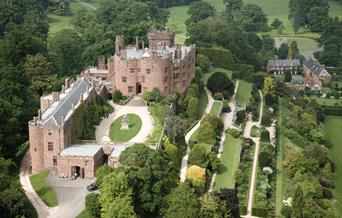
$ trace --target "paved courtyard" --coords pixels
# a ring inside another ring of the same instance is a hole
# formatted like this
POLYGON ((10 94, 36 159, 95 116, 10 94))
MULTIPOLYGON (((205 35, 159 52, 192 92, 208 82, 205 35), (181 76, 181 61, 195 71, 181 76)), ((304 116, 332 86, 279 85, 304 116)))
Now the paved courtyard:
POLYGON ((108 116, 108 118, 104 118, 101 122, 96 128, 96 141, 100 143, 102 142, 106 143, 111 141, 109 134, 110 127, 114 120, 121 116, 125 114, 129 114, 130 113, 138 115, 142 121, 142 126, 140 130, 136 136, 132 138, 129 142, 136 143, 142 143, 146 141, 148 137, 151 133, 154 127, 153 118, 149 115, 148 107, 143 104, 139 100, 133 99, 134 100, 124 106, 115 104, 111 102, 110 103, 115 109, 113 113, 108 116))

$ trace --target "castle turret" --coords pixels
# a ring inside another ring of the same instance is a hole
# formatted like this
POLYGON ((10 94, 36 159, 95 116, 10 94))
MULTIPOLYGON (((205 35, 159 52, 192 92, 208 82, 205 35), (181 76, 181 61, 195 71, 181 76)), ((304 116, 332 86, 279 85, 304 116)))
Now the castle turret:
POLYGON ((174 45, 174 42, 175 32, 171 31, 170 28, 166 28, 166 30, 162 31, 158 30, 153 32, 148 35, 149 44, 149 48, 151 49, 155 49, 160 45, 171 47, 175 46, 174 45))
POLYGON ((99 56, 98 59, 98 69, 101 70, 105 70, 106 68, 105 61, 105 57, 103 56, 99 56))
POLYGON ((37 173, 43 169, 44 169, 44 155, 43 134, 43 129, 38 123, 37 125, 38 118, 34 117, 32 121, 29 122, 29 136, 30 150, 31 162, 35 164, 32 164, 32 172, 33 174, 37 173))
POLYGON ((125 44, 124 37, 122 36, 116 36, 115 45, 115 52, 119 57, 120 55, 120 50, 125 48, 125 44))

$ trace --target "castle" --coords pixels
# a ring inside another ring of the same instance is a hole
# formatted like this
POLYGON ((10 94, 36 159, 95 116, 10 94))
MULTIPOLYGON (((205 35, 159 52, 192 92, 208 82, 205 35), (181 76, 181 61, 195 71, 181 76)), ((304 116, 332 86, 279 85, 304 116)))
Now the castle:
POLYGON ((77 77, 75 81, 67 79, 60 92, 53 92, 40 98, 40 108, 37 115, 29 123, 29 136, 32 173, 37 173, 45 169, 50 169, 61 177, 71 177, 75 175, 85 178, 93 178, 98 167, 105 163, 115 167, 119 166, 118 158, 127 145, 92 143, 94 144, 78 144, 74 133, 76 124, 73 118, 77 110, 89 103, 95 95, 101 94, 105 96, 119 90, 126 96, 138 95, 158 88, 163 95, 167 95, 175 91, 184 92, 194 77, 195 65, 195 45, 188 46, 174 45, 175 33, 168 29, 161 31, 154 31, 148 35, 149 43, 148 49, 137 37, 135 46, 126 46, 122 36, 117 36, 115 44, 115 54, 108 59, 107 68, 104 57, 100 57, 98 67, 89 67, 77 77))
POLYGON ((195 56, 196 50, 195 45, 186 46, 182 45, 175 45, 174 42, 175 33, 168 28, 163 31, 155 31, 148 34, 149 48, 145 47, 144 40, 140 42, 137 36, 135 46, 130 45, 126 46, 123 36, 117 36, 115 43, 115 53, 112 57, 108 58, 108 68, 106 68, 104 57, 100 57, 98 67, 90 67, 83 72, 83 75, 90 76, 96 80, 98 85, 104 82, 110 94, 116 90, 120 90, 124 96, 138 95, 153 90, 153 88, 158 88, 162 95, 167 95, 175 91, 184 92, 195 76, 195 56))

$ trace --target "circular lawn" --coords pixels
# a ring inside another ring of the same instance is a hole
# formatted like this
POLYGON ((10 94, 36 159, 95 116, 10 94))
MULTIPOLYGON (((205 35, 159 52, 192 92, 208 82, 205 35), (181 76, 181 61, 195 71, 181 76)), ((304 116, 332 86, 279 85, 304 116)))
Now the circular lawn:
POLYGON ((137 135, 140 130, 142 125, 142 121, 139 116, 138 116, 134 114, 127 114, 127 116, 129 124, 130 129, 128 130, 120 130, 121 126, 121 121, 122 123, 123 116, 121 116, 115 120, 114 121, 111 125, 109 134, 110 138, 112 141, 121 142, 126 142, 133 138, 133 137, 137 135))

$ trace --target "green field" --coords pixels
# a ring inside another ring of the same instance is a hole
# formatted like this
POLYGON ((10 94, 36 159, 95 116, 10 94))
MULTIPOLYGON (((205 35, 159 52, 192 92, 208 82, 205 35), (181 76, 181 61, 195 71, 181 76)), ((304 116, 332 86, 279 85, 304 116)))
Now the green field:
MULTIPOLYGON (((57 32, 61 30, 62 29, 72 29, 72 27, 70 23, 72 18, 72 15, 68 16, 60 16, 50 13, 48 15, 49 19, 49 23, 50 27, 49 33, 52 34, 57 32)), ((85 5, 80 2, 70 2, 70 8, 72 12, 72 14, 75 14, 77 10, 81 8, 85 8, 89 10, 94 10, 89 7, 85 5)), ((90 3, 88 4, 95 5, 94 3, 90 3)))
POLYGON ((200 116, 201 118, 204 113, 208 103, 208 99, 207 92, 204 90, 203 90, 200 95, 199 100, 199 116, 200 114, 199 118, 200 116))
POLYGON ((340 155, 342 152, 342 117, 332 116, 326 116, 324 125, 328 140, 332 145, 331 149, 330 149, 333 160, 335 162, 336 166, 336 171, 335 171, 333 180, 336 185, 336 189, 333 190, 334 195, 337 201, 336 200, 335 206, 340 216, 339 217, 342 215, 342 185, 341 187, 342 181, 342 160, 340 155))
POLYGON ((241 81, 240 79, 239 84, 235 98, 238 105, 242 105, 242 104, 246 103, 246 105, 248 105, 251 97, 252 85, 252 84, 242 80, 241 81))
POLYGON ((220 169, 217 175, 214 188, 215 190, 219 190, 222 188, 234 189, 235 185, 235 175, 237 168, 238 170, 240 160, 241 144, 241 139, 239 138, 235 138, 228 134, 227 133, 226 141, 225 139, 223 151, 221 158, 221 163, 222 163, 224 167, 221 172, 220 169))
POLYGON ((49 186, 47 185, 46 180, 47 175, 48 177, 49 171, 44 171, 40 173, 39 174, 30 176, 31 185, 32 185, 38 195, 42 200, 48 207, 53 207, 58 205, 57 198, 55 191, 49 186))
POLYGON ((121 126, 121 121, 122 123, 123 116, 120 117, 115 120, 111 125, 109 135, 110 135, 110 139, 115 142, 126 142, 133 138, 133 137, 137 135, 140 130, 142 125, 142 121, 138 115, 134 114, 128 114, 127 116, 129 124, 130 130, 120 130, 121 126))
MULTIPOLYGON (((283 22, 284 28, 283 32, 280 36, 286 36, 285 38, 289 43, 293 40, 297 41, 299 49, 303 55, 310 56, 318 48, 318 44, 317 40, 319 37, 319 33, 312 33, 307 29, 301 27, 296 35, 293 30, 292 25, 288 19, 289 7, 288 9, 289 0, 244 0, 244 3, 249 3, 256 4, 262 7, 264 11, 268 17, 269 24, 271 24, 276 17, 283 22)), ((186 27, 184 23, 187 18, 187 10, 188 6, 179 6, 170 8, 170 17, 168 23, 176 32, 176 43, 183 43, 186 38, 186 27)), ((329 1, 330 7, 330 15, 334 17, 337 16, 342 18, 342 4, 335 1, 329 1)), ((217 11, 221 11, 225 9, 224 8, 223 0, 204 0, 215 7, 217 11)), ((273 36, 279 36, 279 33, 275 30, 271 30, 273 31, 260 33, 261 34, 269 34, 273 36)))

